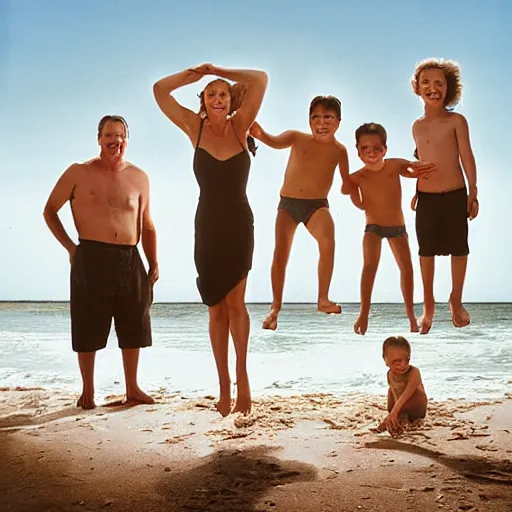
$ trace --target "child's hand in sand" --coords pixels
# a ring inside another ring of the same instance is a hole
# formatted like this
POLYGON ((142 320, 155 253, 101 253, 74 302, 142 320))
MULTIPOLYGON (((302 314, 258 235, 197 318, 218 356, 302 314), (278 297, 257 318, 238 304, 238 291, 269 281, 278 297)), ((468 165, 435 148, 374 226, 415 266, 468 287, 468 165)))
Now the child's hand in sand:
POLYGON ((391 435, 395 435, 399 434, 403 432, 403 427, 399 419, 398 415, 393 413, 389 413, 383 421, 379 425, 375 431, 380 432, 388 431, 391 435))

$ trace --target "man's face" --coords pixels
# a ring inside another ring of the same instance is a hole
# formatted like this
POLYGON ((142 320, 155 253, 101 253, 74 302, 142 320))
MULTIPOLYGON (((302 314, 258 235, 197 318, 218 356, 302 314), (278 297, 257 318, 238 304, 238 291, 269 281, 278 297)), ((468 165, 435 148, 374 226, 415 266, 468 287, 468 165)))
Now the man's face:
POLYGON ((321 142, 333 139, 336 132, 340 124, 340 120, 336 117, 336 113, 331 110, 329 110, 322 106, 317 106, 312 112, 310 116, 310 126, 314 139, 321 142))
POLYGON ((101 148, 101 154, 109 160, 115 162, 122 159, 127 146, 127 138, 126 127, 122 122, 116 121, 107 121, 103 127, 101 132, 98 138, 98 142, 101 148))

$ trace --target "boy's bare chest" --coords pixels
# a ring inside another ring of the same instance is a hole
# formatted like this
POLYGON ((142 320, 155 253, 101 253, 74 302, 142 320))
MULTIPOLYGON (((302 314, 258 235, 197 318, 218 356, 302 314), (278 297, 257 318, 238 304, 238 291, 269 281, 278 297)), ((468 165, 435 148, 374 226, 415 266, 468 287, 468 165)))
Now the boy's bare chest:
POLYGON ((415 132, 415 138, 418 145, 423 147, 427 146, 436 146, 436 147, 444 145, 448 143, 451 144, 455 138, 455 130, 453 124, 449 122, 425 122, 417 126, 415 132))
POLYGON ((296 148, 295 155, 295 159, 298 165, 296 166, 305 170, 312 168, 316 169, 318 171, 324 170, 331 173, 339 162, 339 152, 334 149, 320 147, 308 145, 302 147, 296 148))

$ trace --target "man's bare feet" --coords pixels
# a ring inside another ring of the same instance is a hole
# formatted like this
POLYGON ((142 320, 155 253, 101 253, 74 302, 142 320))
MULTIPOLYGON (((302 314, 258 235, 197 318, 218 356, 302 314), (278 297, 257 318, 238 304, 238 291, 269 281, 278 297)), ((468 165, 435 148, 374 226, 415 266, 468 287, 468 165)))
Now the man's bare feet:
POLYGON ((366 314, 360 313, 354 325, 354 332, 357 334, 363 335, 366 333, 368 326, 368 314, 366 314))
POLYGON ((139 388, 130 391, 127 395, 126 400, 122 403, 126 405, 147 404, 154 404, 155 400, 149 395, 145 393, 139 388))
POLYGON ((319 300, 318 303, 318 311, 328 314, 339 314, 343 311, 342 310, 341 306, 327 299, 323 299, 325 300, 319 300))
POLYGON ((275 308, 271 308, 271 309, 268 315, 264 321, 262 325, 263 329, 274 330, 278 329, 277 328, 278 322, 278 318, 279 310, 275 308))
POLYGON ((94 396, 90 395, 84 391, 80 397, 77 402, 77 407, 81 407, 85 410, 95 409, 96 405, 94 401, 94 396))
POLYGON ((470 316, 467 310, 463 307, 462 303, 454 301, 450 294, 449 303, 450 311, 453 324, 457 328, 465 327, 470 324, 470 316))

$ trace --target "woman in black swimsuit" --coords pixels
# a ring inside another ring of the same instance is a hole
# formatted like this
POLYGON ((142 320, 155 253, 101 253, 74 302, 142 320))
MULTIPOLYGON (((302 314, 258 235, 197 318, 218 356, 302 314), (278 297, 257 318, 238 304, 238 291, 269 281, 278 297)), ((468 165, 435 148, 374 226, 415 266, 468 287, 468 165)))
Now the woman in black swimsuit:
POLYGON ((246 140, 248 131, 260 108, 267 85, 267 73, 254 70, 231 70, 215 67, 209 63, 160 79, 154 86, 155 99, 163 113, 175 124, 187 134, 195 149, 193 167, 201 191, 195 219, 195 247, 194 256, 198 274, 197 285, 203 301, 209 308, 209 333, 219 376, 220 396, 217 408, 224 417, 231 413, 231 384, 228 366, 228 341, 230 332, 234 342, 237 359, 236 367, 237 399, 233 412, 249 413, 251 408, 251 397, 246 365, 250 322, 245 303, 246 278, 251 267, 254 244, 253 216, 246 194, 246 188, 250 164, 246 140), (179 104, 170 93, 178 88, 195 82, 208 74, 219 77, 207 85, 200 95, 201 103, 200 113, 195 113, 179 104), (225 79, 237 82, 233 87, 225 79))

